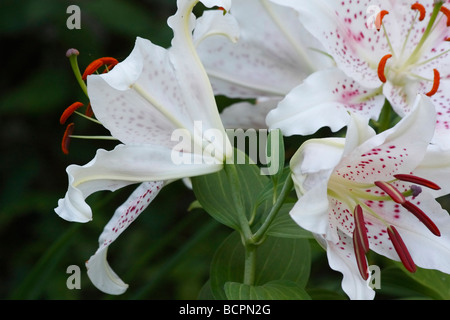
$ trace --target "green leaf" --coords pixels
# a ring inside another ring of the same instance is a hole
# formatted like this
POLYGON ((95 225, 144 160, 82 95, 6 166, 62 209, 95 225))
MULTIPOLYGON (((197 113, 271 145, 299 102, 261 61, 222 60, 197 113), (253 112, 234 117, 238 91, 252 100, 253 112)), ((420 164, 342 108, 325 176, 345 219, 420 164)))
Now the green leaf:
POLYGON ((434 299, 443 300, 450 300, 450 275, 436 270, 417 268, 417 270, 414 274, 402 269, 407 276, 412 279, 421 286, 420 292, 434 299))
POLYGON ((311 298, 304 289, 294 282, 288 281, 273 281, 260 286, 252 286, 234 282, 227 282, 225 285, 225 291, 226 295, 229 300, 310 300, 311 298))
MULTIPOLYGON (((225 170, 221 170, 220 172, 192 178, 192 184, 195 195, 201 206, 215 219, 221 223, 236 230, 239 230, 239 224, 238 213, 231 192, 235 192, 225 170)), ((258 198, 261 191, 270 181, 266 176, 262 176, 258 167, 253 164, 241 164, 235 165, 238 175, 240 190, 237 191, 241 195, 243 208, 249 220, 256 214, 256 210, 261 212, 267 210, 267 207, 263 207, 257 208, 258 198)), ((228 166, 234 164, 225 164, 228 166)))
POLYGON ((289 213, 294 205, 293 203, 288 203, 283 205, 278 214, 270 226, 267 232, 267 235, 276 237, 287 238, 302 238, 309 239, 313 238, 312 233, 300 227, 291 217, 289 213))
MULTIPOLYGON (((309 243, 307 239, 295 239, 268 237, 257 249, 257 253, 255 285, 263 285, 273 281, 286 280, 295 283, 302 288, 305 286, 309 278, 311 262, 311 256, 309 243)), ((240 236, 238 232, 234 232, 225 240, 215 253, 211 266, 210 279, 212 293, 216 299, 228 299, 224 290, 225 283, 230 282, 235 282, 239 283, 243 282, 244 263, 245 251, 240 236)))

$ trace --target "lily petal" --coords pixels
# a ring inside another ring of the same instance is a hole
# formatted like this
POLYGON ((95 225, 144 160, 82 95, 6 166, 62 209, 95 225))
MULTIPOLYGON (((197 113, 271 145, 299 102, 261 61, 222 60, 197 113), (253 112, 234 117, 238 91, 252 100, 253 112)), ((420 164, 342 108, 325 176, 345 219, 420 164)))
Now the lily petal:
POLYGON ((339 242, 335 243, 327 240, 327 255, 330 267, 334 270, 341 272, 343 274, 342 287, 351 300, 372 300, 375 296, 375 291, 369 287, 367 282, 360 277, 355 257, 352 239, 343 233, 339 231, 339 242))
POLYGON ((376 119, 378 116, 384 103, 384 99, 379 89, 369 89, 361 86, 338 69, 333 68, 314 73, 309 77, 300 85, 291 91, 280 103, 277 108, 269 113, 266 120, 269 128, 278 128, 282 130, 283 134, 289 136, 295 134, 306 135, 314 133, 319 129, 325 126, 330 127, 332 131, 337 131, 347 125, 350 120, 350 116, 349 111, 359 114, 368 118, 376 119))
POLYGON ((450 184, 448 183, 450 180, 450 149, 443 150, 439 147, 435 145, 430 145, 427 150, 424 159, 414 171, 414 174, 434 182, 441 187, 441 190, 436 190, 431 191, 436 198, 450 193, 450 184))
POLYGON ((225 127, 225 128, 244 129, 267 129, 266 118, 268 113, 276 107, 279 102, 279 99, 258 99, 255 104, 247 102, 240 102, 232 105, 224 109, 221 114, 222 121, 225 127))
POLYGON ((216 158, 207 155, 184 153, 179 154, 168 148, 152 145, 118 145, 113 151, 98 150, 94 160, 83 166, 72 165, 68 167, 69 181, 69 188, 64 198, 59 200, 58 206, 55 210, 61 217, 69 221, 86 222, 92 219, 92 211, 84 200, 92 193, 103 190, 109 190, 113 191, 128 185, 140 182, 178 179, 220 171, 224 164, 218 163, 216 158))
POLYGON ((311 140, 306 141, 291 159, 290 166, 293 173, 292 177, 296 190, 299 199, 289 214, 300 226, 317 234, 326 234, 329 227, 328 218, 329 202, 327 194, 327 187, 328 181, 335 167, 341 159, 344 148, 344 139, 336 138, 327 138, 329 139, 311 140))
POLYGON ((224 37, 218 36, 208 37, 198 44, 197 48, 202 61, 211 79, 216 94, 242 98, 271 97, 282 97, 298 84, 313 71, 333 65, 332 59, 321 52, 323 48, 315 38, 307 32, 298 20, 296 13, 289 8, 283 7, 266 0, 247 0, 245 1, 234 1, 231 13, 239 23, 240 31, 239 42, 233 43, 224 37))
MULTIPOLYGON (((368 88, 374 88, 379 87, 380 83, 375 69, 379 61, 379 57, 384 56, 389 49, 389 45, 385 38, 380 36, 376 29, 370 30, 367 25, 367 13, 370 3, 367 1, 324 1, 320 0, 312 1, 274 0, 274 2, 288 6, 299 12, 299 20, 303 23, 307 30, 317 38, 322 44, 327 52, 335 59, 337 66, 341 69, 349 76, 368 88)), ((386 4, 391 1, 385 1, 384 4, 386 4)))
POLYGON ((418 95, 411 114, 401 120, 396 126, 377 135, 366 141, 355 149, 346 159, 343 159, 338 169, 339 173, 355 181, 363 182, 368 180, 368 176, 372 180, 390 181, 393 175, 400 172, 411 172, 419 165, 426 153, 430 141, 434 134, 434 126, 436 115, 434 106, 427 96, 418 95), (359 174, 354 174, 358 170, 362 172, 359 174), (417 128, 423 128, 418 131, 417 128))
POLYGON ((237 42, 239 38, 240 32, 239 26, 234 16, 230 14, 226 14, 224 15, 222 10, 206 10, 200 18, 197 19, 193 35, 193 39, 196 46, 207 38, 213 36, 222 36, 226 38, 233 43, 237 42))
POLYGON ((128 287, 117 275, 111 268, 108 263, 106 257, 108 248, 111 243, 116 240, 121 233, 144 211, 157 195, 164 185, 161 180, 156 182, 147 182, 140 184, 136 190, 132 193, 125 203, 118 207, 110 221, 108 222, 99 238, 99 247, 95 254, 86 262, 87 273, 91 281, 97 288, 106 293, 116 295, 124 293, 128 287))

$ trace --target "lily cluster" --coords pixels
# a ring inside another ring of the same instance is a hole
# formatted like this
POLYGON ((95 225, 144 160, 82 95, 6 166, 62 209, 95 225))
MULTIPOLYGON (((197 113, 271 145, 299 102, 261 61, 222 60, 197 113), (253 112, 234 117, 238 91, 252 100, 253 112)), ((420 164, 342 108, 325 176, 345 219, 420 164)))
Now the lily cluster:
MULTIPOLYGON (((101 190, 113 191, 132 184, 138 185, 127 201, 118 208, 100 236, 98 250, 87 262, 88 274, 94 285, 106 293, 121 294, 129 287, 111 269, 106 259, 107 248, 150 204, 164 186, 175 180, 219 172, 234 154, 225 132, 226 128, 256 128, 280 129, 284 136, 299 135, 308 137, 290 160, 289 167, 298 200, 289 215, 301 227, 309 231, 326 250, 330 267, 343 274, 342 288, 351 299, 373 299, 376 293, 369 285, 367 253, 371 250, 392 260, 401 261, 408 271, 415 272, 416 266, 450 273, 450 216, 435 199, 450 193, 450 73, 450 0, 425 0, 413 4, 409 1, 242 0, 177 0, 178 11, 167 20, 174 34, 170 49, 163 48, 139 37, 131 54, 122 63, 109 57, 94 61, 78 79, 91 103, 85 116, 104 126, 119 143, 112 151, 98 150, 92 161, 82 166, 70 165, 67 169, 70 186, 54 211, 65 220, 88 223, 92 218, 92 210, 86 202, 88 196, 101 190), (243 100, 219 113, 215 99, 218 94, 243 100), (193 142, 182 146, 171 138, 174 130, 186 131, 193 142), (170 159, 174 149, 183 156, 194 160, 187 163, 175 163, 170 159), (199 1, 208 9, 197 19, 191 11, 199 1), (334 136, 308 138, 324 127, 329 127, 334 136), (223 139, 214 139, 203 133, 217 129, 223 139), (96 72, 105 65, 105 74, 96 72)), ((63 149, 67 154, 69 139, 75 137, 70 123, 63 140, 63 149)), ((62 124, 83 104, 75 103, 61 117, 62 124)), ((68 53, 72 62, 77 53, 72 50, 68 53)))

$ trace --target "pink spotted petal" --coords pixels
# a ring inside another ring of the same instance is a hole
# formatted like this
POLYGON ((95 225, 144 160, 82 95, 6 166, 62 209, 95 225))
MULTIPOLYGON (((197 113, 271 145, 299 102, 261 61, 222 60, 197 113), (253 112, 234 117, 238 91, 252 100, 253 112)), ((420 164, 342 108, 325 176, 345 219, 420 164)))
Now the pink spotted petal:
POLYGON ((124 230, 146 209, 162 188, 164 184, 161 180, 154 182, 146 182, 141 184, 130 196, 127 201, 118 208, 109 222, 108 222, 99 238, 99 247, 95 254, 87 261, 86 265, 88 270, 87 273, 90 279, 95 286, 102 291, 109 294, 122 294, 129 287, 117 275, 111 268, 106 260, 107 249, 111 243, 115 241, 124 230))
MULTIPOLYGON (((324 0, 310 1, 276 0, 276 3, 285 4, 294 8, 300 13, 299 19, 312 34, 320 41, 328 53, 333 56, 338 66, 349 76, 369 88, 377 88, 380 84, 376 69, 381 58, 389 52, 388 43, 383 35, 374 28, 368 28, 368 22, 371 16, 376 16, 376 12, 369 11, 373 6, 378 4, 368 0, 362 1, 343 0, 339 1, 328 1, 324 0)), ((380 8, 390 10, 392 1, 384 1, 388 8, 380 8)))
POLYGON ((307 135, 315 132, 319 129, 326 126, 330 127, 332 131, 337 131, 349 123, 350 119, 350 112, 358 114, 367 118, 377 119, 384 102, 384 97, 380 94, 382 90, 376 89, 369 89, 362 86, 354 80, 350 78, 337 68, 333 68, 314 73, 309 77, 302 84, 291 91, 280 103, 277 108, 270 112, 266 120, 270 128, 278 128, 282 130, 283 134, 287 136, 295 134, 307 135))
POLYGON ((356 262, 356 258, 354 253, 353 242, 352 238, 339 231, 339 241, 335 242, 327 241, 327 255, 330 267, 334 270, 343 273, 342 287, 351 300, 372 300, 375 296, 375 292, 361 276, 356 262))
POLYGON ((429 144, 434 134, 434 124, 436 120, 436 115, 434 107, 429 98, 424 96, 418 96, 413 111, 406 117, 401 120, 396 126, 373 137, 363 143, 352 152, 347 154, 340 164, 336 171, 337 175, 346 179, 353 181, 361 182, 388 181, 392 179, 395 174, 402 173, 409 173, 417 167, 425 155, 429 144))

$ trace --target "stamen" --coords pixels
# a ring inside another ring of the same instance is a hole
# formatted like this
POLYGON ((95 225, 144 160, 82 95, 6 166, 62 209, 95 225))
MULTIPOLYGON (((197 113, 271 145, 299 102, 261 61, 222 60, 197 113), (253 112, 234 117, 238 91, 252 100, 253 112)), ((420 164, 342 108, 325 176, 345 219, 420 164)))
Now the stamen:
POLYGON ((61 147, 64 154, 68 154, 69 153, 70 137, 72 134, 74 130, 74 123, 70 123, 67 127, 63 136, 61 147))
POLYGON ((92 103, 88 103, 88 104, 85 111, 85 115, 89 117, 92 117, 94 114, 91 104, 92 103))
POLYGON ((390 198, 395 202, 399 204, 403 204, 406 200, 404 195, 397 189, 393 186, 386 182, 382 181, 376 181, 375 184, 377 186, 389 195, 390 198))
POLYGON ((440 9, 441 12, 445 15, 446 15, 447 19, 447 27, 450 27, 450 10, 447 8, 443 6, 440 9))
POLYGON ((355 236, 355 229, 353 236, 353 241, 355 257, 357 262, 358 269, 362 278, 366 281, 368 279, 369 275, 367 271, 368 270, 368 266, 364 250, 362 244, 359 240, 357 236, 355 236))
POLYGON ((387 230, 388 234, 401 261, 407 270, 413 273, 416 271, 416 267, 414 262, 409 252, 400 235, 394 226, 390 226, 387 230))
POLYGON ((409 182, 420 185, 430 188, 434 190, 439 190, 441 189, 438 185, 433 182, 423 178, 412 175, 404 174, 398 174, 393 176, 395 177, 395 178, 402 181, 409 182))
POLYGON ((428 216, 418 207, 412 203, 408 201, 406 201, 406 202, 402 204, 402 206, 417 217, 433 234, 437 236, 441 236, 440 230, 438 228, 428 216))
POLYGON ((418 10, 420 12, 419 21, 423 21, 426 15, 426 10, 424 6, 419 3, 416 3, 411 6, 411 9, 416 10, 418 10))
POLYGON ((227 13, 227 10, 223 7, 218 7, 218 10, 224 11, 223 12, 224 17, 227 13))
POLYGON ((82 76, 82 79, 85 80, 87 79, 87 76, 92 74, 98 70, 103 64, 103 62, 98 59, 93 61, 86 67, 86 68, 82 76))
POLYGON ((389 14, 389 12, 385 10, 383 10, 378 13, 378 14, 375 21, 375 25, 378 31, 382 30, 381 29, 382 23, 383 23, 383 19, 385 15, 389 14))
POLYGON ((378 75, 381 82, 386 83, 387 80, 385 74, 385 67, 388 59, 389 59, 393 56, 390 54, 386 54, 381 60, 378 66, 378 75))
POLYGON ((366 230, 363 211, 360 205, 355 206, 354 215, 355 226, 354 233, 354 237, 356 236, 364 251, 366 254, 369 250, 369 244, 366 230))
POLYGON ((426 94, 429 98, 430 97, 436 94, 440 86, 440 74, 437 69, 434 69, 434 77, 433 86, 431 90, 431 91, 426 94))
POLYGON ((90 75, 97 71, 100 67, 105 66, 106 66, 106 72, 110 71, 111 68, 118 64, 118 62, 115 58, 109 57, 105 57, 94 60, 90 63, 86 68, 81 79, 86 80, 88 75, 90 75))
POLYGON ((80 102, 75 102, 66 109, 65 110, 61 116, 60 119, 60 124, 64 124, 71 115, 78 109, 84 105, 80 102))

